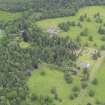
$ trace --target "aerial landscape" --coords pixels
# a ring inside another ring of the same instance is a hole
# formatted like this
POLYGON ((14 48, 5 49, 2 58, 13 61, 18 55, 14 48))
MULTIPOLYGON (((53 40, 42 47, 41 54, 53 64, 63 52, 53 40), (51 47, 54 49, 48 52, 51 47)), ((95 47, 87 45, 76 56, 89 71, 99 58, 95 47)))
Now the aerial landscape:
POLYGON ((105 0, 0 0, 0 105, 105 105, 105 0))

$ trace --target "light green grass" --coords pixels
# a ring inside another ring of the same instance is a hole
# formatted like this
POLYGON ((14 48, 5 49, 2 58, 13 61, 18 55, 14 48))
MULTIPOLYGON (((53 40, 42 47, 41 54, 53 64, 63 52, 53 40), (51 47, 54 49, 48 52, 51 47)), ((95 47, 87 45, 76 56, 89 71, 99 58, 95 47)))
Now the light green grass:
MULTIPOLYGON (((62 71, 61 73, 60 71, 50 67, 47 65, 41 65, 39 69, 34 71, 28 82, 29 90, 30 90, 30 94, 45 95, 51 95, 50 90, 52 89, 50 88, 56 87, 60 98, 64 101, 60 102, 54 102, 58 105, 87 105, 88 102, 94 103, 91 105, 96 105, 95 103, 96 99, 97 99, 102 102, 105 103, 105 91, 104 93, 105 87, 104 83, 105 81, 105 59, 104 61, 99 67, 95 75, 95 76, 98 80, 98 85, 95 86, 90 83, 89 84, 88 88, 86 90, 82 90, 79 95, 79 97, 74 100, 73 101, 69 99, 70 94, 72 94, 72 87, 76 85, 79 86, 80 86, 80 77, 78 76, 74 77, 74 81, 73 84, 67 84, 64 79, 64 75, 62 71), (88 91, 91 89, 95 91, 95 96, 92 98, 88 96, 88 91), (43 76, 42 77, 41 73, 43 70, 46 74, 43 76)), ((82 43, 88 42, 91 48, 86 47, 88 48, 84 49, 89 51, 90 52, 86 55, 80 56, 79 60, 91 64, 90 73, 91 73, 90 76, 94 76, 95 71, 94 70, 95 66, 96 68, 99 62, 100 63, 101 62, 101 58, 96 61, 92 60, 91 55, 91 53, 93 53, 95 49, 93 45, 95 43, 99 46, 100 46, 105 43, 100 40, 101 39, 101 35, 98 34, 97 31, 100 24, 95 23, 94 20, 90 21, 92 22, 82 22, 82 28, 75 27, 71 27, 69 31, 67 32, 61 32, 58 34, 62 37, 68 36, 71 38, 75 39, 78 34, 79 34, 81 30, 87 27, 89 28, 89 35, 93 36, 94 38, 94 40, 92 42, 88 41, 88 37, 81 37, 82 43)), ((100 13, 102 17, 104 22, 105 22, 105 14, 103 14, 105 10, 105 7, 101 7, 96 6, 92 7, 88 7, 80 9, 76 16, 65 17, 61 18, 52 19, 48 19, 37 22, 38 26, 42 28, 45 32, 47 30, 49 26, 56 26, 60 23, 65 21, 69 21, 73 20, 78 21, 79 16, 84 14, 87 13, 90 18, 93 19, 93 17, 93 15, 97 13, 98 12, 100 13)), ((33 103, 33 105, 36 105, 36 103, 33 103)))
POLYGON ((8 21, 12 21, 19 18, 21 15, 21 13, 20 12, 14 13, 7 12, 3 11, 0 11, 0 22, 4 22, 7 23, 8 21))
MULTIPOLYGON (((30 90, 30 94, 34 94, 38 96, 42 95, 43 96, 48 96, 48 95, 52 97, 51 92, 50 90, 54 87, 58 88, 57 89, 58 95, 59 93, 59 99, 60 97, 63 101, 62 102, 56 101, 54 102, 58 105, 80 105, 78 104, 83 105, 81 104, 85 105, 89 102, 93 103, 93 105, 97 105, 95 103, 96 99, 100 100, 101 102, 105 102, 104 98, 105 96, 104 88, 105 86, 104 87, 105 75, 104 77, 105 73, 104 71, 105 69, 105 59, 101 66, 100 67, 98 71, 96 76, 98 80, 98 85, 95 86, 91 84, 89 84, 89 87, 85 90, 81 90, 78 97, 73 100, 70 100, 69 98, 70 94, 74 93, 72 92, 72 88, 73 86, 77 86, 80 87, 80 78, 78 76, 74 78, 74 82, 71 84, 67 84, 64 79, 64 75, 62 71, 61 73, 60 71, 50 67, 51 66, 49 66, 45 64, 40 66, 40 68, 34 71, 28 82, 29 90, 30 90), (91 90, 91 89, 95 91, 95 96, 92 98, 88 96, 88 91, 91 90), (44 72, 45 72, 45 75, 42 76, 41 73, 44 72)), ((33 105, 36 105, 36 102, 34 102, 33 105)), ((97 65, 96 63, 95 65, 97 65)))
POLYGON ((28 82, 28 84, 30 91, 31 95, 33 92, 34 94, 46 96, 47 95, 51 95, 51 94, 50 90, 54 87, 58 88, 57 89, 57 93, 58 91, 59 97, 64 101, 60 102, 57 102, 58 105, 74 105, 75 102, 75 105, 79 105, 77 103, 79 102, 79 98, 77 98, 73 101, 72 102, 69 98, 70 94, 72 94, 72 87, 76 85, 77 86, 79 87, 80 83, 80 82, 79 78, 75 78, 73 84, 67 84, 65 80, 64 79, 64 73, 57 70, 49 67, 50 66, 43 65, 45 66, 41 66, 40 69, 37 70, 33 72, 32 76, 31 77, 28 82), (43 76, 40 74, 43 70, 45 73, 45 75, 43 76))
POLYGON ((21 48, 26 49, 24 48, 29 48, 30 46, 30 44, 26 42, 21 42, 20 45, 21 48))
POLYGON ((63 37, 68 36, 73 39, 75 39, 80 33, 84 28, 88 28, 89 30, 89 35, 87 37, 83 37, 82 35, 81 40, 81 42, 82 44, 89 43, 90 48, 91 47, 94 47, 94 44, 97 44, 97 47, 99 47, 104 44, 105 44, 105 41, 101 41, 102 36, 99 34, 98 33, 98 29, 100 25, 101 24, 96 23, 93 17, 95 14, 99 12, 101 16, 102 20, 103 18, 103 23, 105 23, 105 16, 104 11, 105 13, 105 7, 101 6, 102 7, 96 6, 91 6, 89 7, 83 8, 79 10, 77 14, 74 16, 64 17, 52 19, 48 19, 40 21, 37 22, 37 25, 43 29, 45 31, 47 31, 48 27, 53 26, 58 26, 58 24, 63 22, 72 21, 72 20, 77 22, 79 21, 79 17, 82 15, 86 14, 86 12, 88 16, 91 20, 91 22, 86 22, 88 21, 81 22, 82 26, 82 28, 78 27, 70 27, 70 30, 67 32, 61 32, 60 31, 59 36, 63 37), (93 36, 93 41, 88 41, 89 36, 93 36))
MULTIPOLYGON (((98 85, 94 86, 90 86, 90 89, 93 89, 95 92, 96 93, 95 98, 100 101, 100 102, 105 103, 105 59, 104 61, 101 65, 96 75, 96 77, 98 81, 98 85)), ((95 100, 94 99, 94 101, 95 101, 95 100)))

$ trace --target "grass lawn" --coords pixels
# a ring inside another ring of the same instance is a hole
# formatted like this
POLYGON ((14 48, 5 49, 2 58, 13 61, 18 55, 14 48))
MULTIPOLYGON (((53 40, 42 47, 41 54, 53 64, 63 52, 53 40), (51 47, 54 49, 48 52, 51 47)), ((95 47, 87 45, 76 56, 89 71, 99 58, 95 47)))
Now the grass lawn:
MULTIPOLYGON (((104 87, 105 75, 104 77, 105 73, 104 71, 105 69, 105 59, 104 61, 98 70, 96 74, 96 77, 98 81, 98 83, 97 85, 89 84, 88 88, 85 90, 81 90, 78 95, 79 95, 78 97, 73 100, 69 100, 71 99, 69 98, 72 93, 73 93, 72 89, 75 85, 76 86, 80 87, 80 79, 77 75, 77 77, 74 77, 73 81, 75 81, 71 84, 67 84, 65 80, 64 79, 64 73, 59 71, 60 70, 57 70, 45 64, 41 65, 39 69, 35 70, 32 75, 29 79, 28 84, 30 92, 30 94, 34 94, 38 96, 42 95, 43 96, 51 96, 52 98, 51 89, 55 87, 56 87, 57 91, 58 94, 60 99, 62 99, 62 102, 56 101, 54 102, 58 105, 87 105, 88 102, 94 103, 91 105, 97 105, 95 104, 96 100, 99 100, 101 102, 105 102, 104 98, 105 96, 104 88, 105 86, 104 87), (90 97, 88 94, 89 89, 90 90, 94 90, 95 94, 95 96, 94 97, 90 97), (43 74, 44 72, 44 76, 43 74)), ((33 105, 36 105, 37 102, 34 102, 33 105)), ((100 60, 99 59, 96 63, 98 62, 99 63, 100 60)), ((94 64, 95 67, 97 64, 94 64)), ((93 69, 92 67, 91 71, 93 69)), ((89 72, 92 73, 92 71, 89 72)))
POLYGON ((21 13, 20 12, 14 13, 7 12, 3 11, 0 11, 0 22, 8 23, 6 22, 11 21, 12 21, 19 18, 21 15, 21 13))
POLYGON ((96 44, 98 48, 103 45, 105 44, 105 41, 103 41, 101 40, 102 36, 103 35, 98 34, 98 29, 101 24, 100 23, 96 23, 94 17, 94 16, 96 13, 100 13, 101 18, 103 21, 104 24, 105 22, 105 16, 104 11, 105 13, 105 7, 101 6, 102 7, 96 6, 89 6, 91 7, 86 7, 79 10, 77 14, 74 16, 64 17, 52 19, 48 19, 40 21, 37 22, 38 26, 42 28, 45 31, 47 31, 49 27, 53 26, 55 26, 53 27, 58 26, 58 24, 63 22, 72 21, 79 22, 79 19, 81 15, 87 14, 87 17, 90 18, 91 21, 89 22, 85 20, 86 21, 81 22, 82 27, 72 26, 71 26, 69 31, 67 32, 62 32, 62 31, 58 33, 59 35, 59 36, 63 37, 68 36, 73 39, 76 39, 77 36, 81 34, 80 33, 83 29, 88 28, 89 32, 88 31, 88 36, 81 36, 80 39, 82 44, 84 44, 88 43, 90 47, 95 47, 94 45, 96 44), (89 36, 92 36, 93 37, 93 41, 89 41, 88 38, 89 40, 89 36))
POLYGON ((59 105, 65 105, 63 104, 68 105, 74 105, 75 102, 75 105, 79 105, 76 103, 78 103, 80 99, 78 98, 77 98, 73 101, 72 101, 69 99, 70 95, 71 93, 72 95, 72 87, 75 86, 80 86, 80 80, 77 78, 75 78, 73 83, 71 84, 67 84, 65 80, 64 79, 64 73, 57 70, 49 67, 50 66, 44 65, 42 66, 38 69, 39 70, 34 71, 30 79, 29 78, 28 84, 30 91, 31 95, 33 93, 39 95, 37 96, 42 95, 44 96, 49 95, 51 96, 51 89, 55 87, 57 88, 57 91, 59 96, 62 100, 62 102, 55 101, 55 103, 57 103, 59 105), (41 73, 44 72, 45 72, 45 75, 42 76, 41 73))
POLYGON ((24 49, 27 48, 31 47, 30 46, 30 44, 26 42, 22 41, 20 44, 20 47, 24 49))
MULTIPOLYGON (((97 86, 90 86, 90 89, 93 89, 95 92, 96 93, 95 98, 99 101, 103 103, 105 103, 105 59, 104 61, 101 65, 96 75, 96 77, 98 81, 98 82, 97 86)), ((96 101, 95 99, 94 101, 96 101)))
MULTIPOLYGON (((93 18, 94 14, 95 14, 98 12, 100 13, 102 20, 103 18, 103 23, 105 23, 105 16, 104 11, 105 13, 105 7, 102 7, 94 6, 92 7, 88 7, 80 9, 76 15, 76 16, 65 17, 61 18, 52 19, 48 19, 37 22, 38 26, 42 28, 45 31, 47 31, 48 27, 52 26, 56 26, 60 23, 63 22, 72 21, 70 20, 78 21, 79 17, 84 14, 87 13, 89 18, 91 18, 91 22, 89 22, 85 21, 81 23, 82 25, 82 27, 70 27, 70 30, 67 32, 59 32, 59 35, 62 37, 68 36, 73 39, 75 40, 75 39, 84 28, 88 28, 89 30, 89 35, 87 36, 81 36, 81 42, 82 44, 89 43, 89 46, 85 48, 86 53, 88 50, 88 53, 83 55, 79 57, 79 61, 85 62, 91 64, 90 71, 89 70, 90 76, 88 83, 89 84, 87 88, 85 90, 81 89, 80 88, 79 96, 73 100, 70 100, 69 96, 73 93, 72 89, 75 85, 76 86, 80 87, 80 76, 75 76, 73 79, 73 83, 68 85, 64 79, 64 73, 46 64, 41 65, 38 69, 33 72, 31 77, 29 79, 28 83, 30 94, 34 94, 38 96, 42 95, 44 96, 48 95, 52 97, 51 90, 52 88, 56 87, 59 98, 62 99, 62 102, 57 101, 53 101, 58 105, 87 105, 87 103, 92 103, 92 105, 96 105, 96 100, 100 101, 102 103, 98 105, 103 105, 104 102, 105 104, 105 91, 104 93, 105 87, 104 83, 105 81, 105 59, 103 54, 102 57, 95 61, 96 60, 92 60, 91 55, 94 51, 102 45, 105 45, 105 41, 103 41, 101 40, 102 36, 97 32, 100 25, 101 25, 100 23, 96 23, 93 18), (98 83, 97 85, 93 85, 91 82, 91 79, 95 77, 96 79, 97 77, 98 83), (94 97, 90 97, 88 93, 90 91, 88 90, 92 90, 95 92, 95 96, 94 97), (89 36, 93 36, 93 41, 90 41, 88 40, 89 36), (94 46, 95 42, 97 45, 97 47, 94 46), (42 75, 43 74, 45 75, 42 75)), ((33 105, 36 105, 37 103, 38 102, 33 102, 33 105)), ((24 46, 24 44, 21 45, 24 46)))

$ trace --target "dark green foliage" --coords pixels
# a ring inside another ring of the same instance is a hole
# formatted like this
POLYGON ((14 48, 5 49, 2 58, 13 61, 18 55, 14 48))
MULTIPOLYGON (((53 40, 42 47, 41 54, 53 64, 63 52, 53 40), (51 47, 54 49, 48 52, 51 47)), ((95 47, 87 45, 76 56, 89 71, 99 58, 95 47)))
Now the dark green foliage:
POLYGON ((95 96, 95 92, 93 90, 89 90, 88 94, 90 97, 94 97, 95 96))
POLYGON ((89 41, 93 41, 93 36, 89 36, 88 39, 89 41))
POLYGON ((65 81, 69 84, 73 82, 73 78, 72 78, 70 73, 65 73, 64 76, 65 81))
POLYGON ((82 89, 86 89, 88 86, 88 84, 84 82, 82 82, 81 85, 82 89))
POLYGON ((58 26, 60 29, 66 32, 69 31, 70 27, 70 24, 67 22, 62 22, 64 23, 60 23, 58 26))
MULTIPOLYGON (((13 11, 11 12, 18 11, 26 11, 26 10, 28 11, 27 14, 32 14, 33 12, 37 12, 41 14, 37 17, 37 14, 36 17, 38 20, 41 19, 49 18, 53 17, 66 16, 74 15, 79 9, 80 8, 85 6, 98 5, 105 5, 105 0, 99 0, 101 1, 97 0, 24 0, 26 1, 22 0, 0 0, 0 9, 8 11, 13 11)), ((99 15, 98 12, 95 16, 95 17, 99 15)), ((86 18, 87 14, 86 16, 86 13, 84 17, 86 18)))
POLYGON ((81 89, 77 86, 74 86, 72 89, 73 92, 79 92, 80 90, 81 89))
POLYGON ((33 94, 31 96, 31 101, 36 101, 38 99, 37 95, 33 94))
POLYGON ((100 26, 98 30, 98 33, 104 35, 105 33, 105 27, 104 26, 100 26))
POLYGON ((95 78, 92 82, 93 85, 97 85, 98 84, 98 80, 96 79, 95 78))
POLYGON ((77 93, 72 93, 69 98, 71 99, 69 100, 73 100, 78 97, 79 94, 77 93))
MULTIPOLYGON (((22 105, 23 102, 27 100, 26 99, 28 95, 28 89, 26 84, 26 80, 28 76, 28 72, 32 72, 31 62, 30 55, 29 51, 25 49, 26 50, 22 50, 19 46, 17 42, 13 41, 12 42, 8 42, 8 44, 1 43, 0 46, 0 57, 1 61, 0 66, 1 70, 0 68, 0 89, 1 93, 0 98, 1 100, 3 96, 6 100, 7 100, 10 105, 14 105, 17 104, 22 105)), ((2 104, 3 100, 1 102, 0 100, 0 105, 3 105, 5 104, 2 104)), ((6 105, 6 101, 4 101, 4 102, 6 105)))
POLYGON ((89 101, 87 104, 88 105, 92 105, 89 101))
POLYGON ((41 76, 45 76, 46 74, 46 72, 45 71, 41 71, 40 74, 41 76))
POLYGON ((83 29, 80 33, 81 36, 88 36, 89 32, 88 28, 84 28, 86 29, 83 29))
POLYGON ((101 40, 104 41, 105 41, 105 36, 102 36, 101 40))
POLYGON ((100 49, 103 50, 105 50, 105 45, 103 45, 105 44, 101 45, 100 49))

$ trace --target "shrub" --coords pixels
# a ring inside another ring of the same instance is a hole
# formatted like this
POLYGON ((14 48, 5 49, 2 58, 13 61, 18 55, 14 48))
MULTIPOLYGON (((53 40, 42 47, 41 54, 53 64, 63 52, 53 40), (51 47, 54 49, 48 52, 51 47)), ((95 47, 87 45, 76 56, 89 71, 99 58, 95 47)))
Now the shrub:
POLYGON ((73 92, 79 92, 80 90, 81 89, 77 86, 74 86, 72 89, 73 92))
POLYGON ((88 105, 92 105, 89 101, 87 104, 88 105))
POLYGON ((69 100, 73 100, 78 97, 78 93, 72 93, 69 98, 71 99, 69 100))
POLYGON ((102 36, 101 40, 104 41, 105 41, 105 36, 102 36))
POLYGON ((100 48, 101 50, 105 50, 105 45, 101 45, 100 48))
POLYGON ((81 39, 79 35, 76 37, 76 41, 78 42, 81 42, 81 39))
POLYGON ((46 72, 45 71, 41 71, 40 74, 41 76, 45 76, 46 74, 46 72))
POLYGON ((95 43, 92 45, 95 47, 97 47, 97 44, 95 43))
POLYGON ((74 100, 76 98, 72 95, 70 95, 70 100, 74 100))
POLYGON ((93 60, 97 60, 98 58, 97 53, 93 53, 95 54, 92 54, 92 58, 93 60))
POLYGON ((34 101, 38 99, 37 95, 33 94, 31 96, 31 100, 34 101))
POLYGON ((58 26, 60 29, 66 32, 69 31, 70 27, 69 23, 67 22, 62 22, 64 23, 60 23, 58 26))
POLYGON ((98 84, 98 80, 96 79, 95 78, 92 82, 93 85, 97 85, 98 84))
POLYGON ((81 15, 79 19, 82 23, 83 22, 85 18, 85 17, 81 15))
POLYGON ((73 79, 69 73, 65 73, 64 76, 65 81, 70 84, 71 83, 73 82, 73 79))
POLYGON ((100 26, 98 30, 98 33, 101 34, 105 34, 105 27, 101 26, 100 26))
POLYGON ((82 82, 81 85, 82 89, 86 89, 88 86, 89 85, 85 82, 82 82))
POLYGON ((88 32, 89 32, 88 28, 86 28, 80 32, 80 35, 83 36, 88 36, 88 32))
POLYGON ((55 88, 54 86, 51 90, 52 95, 53 94, 56 94, 57 92, 56 86, 55 88))
POLYGON ((90 46, 89 45, 89 43, 87 42, 83 45, 86 47, 90 46))
POLYGON ((90 97, 94 97, 95 96, 95 92, 93 90, 89 90, 88 94, 90 97))
POLYGON ((91 41, 93 41, 93 36, 89 36, 88 40, 91 41))
POLYGON ((100 105, 101 103, 97 98, 95 103, 97 104, 95 105, 100 105))
POLYGON ((87 22, 91 22, 91 20, 88 16, 87 21, 87 22))

